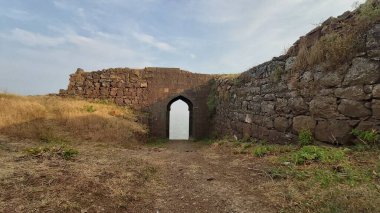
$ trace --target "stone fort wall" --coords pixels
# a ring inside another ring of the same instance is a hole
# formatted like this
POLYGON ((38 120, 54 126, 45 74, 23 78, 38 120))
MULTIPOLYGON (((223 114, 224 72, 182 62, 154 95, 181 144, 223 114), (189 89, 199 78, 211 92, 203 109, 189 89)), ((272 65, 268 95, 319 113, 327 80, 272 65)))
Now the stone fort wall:
MULTIPOLYGON (((366 49, 362 52, 357 54, 355 58, 332 70, 325 70, 322 65, 309 69, 292 71, 295 59, 291 55, 279 57, 246 71, 236 78, 221 77, 216 79, 215 95, 218 103, 213 121, 213 134, 220 136, 231 135, 237 138, 255 138, 278 143, 286 143, 297 140, 298 133, 303 130, 311 130, 315 138, 319 141, 335 144, 346 144, 352 141, 351 131, 354 127, 363 130, 380 129, 380 24, 376 24, 365 36, 366 49)), ((323 26, 313 31, 301 40, 311 43, 320 37, 323 26)))

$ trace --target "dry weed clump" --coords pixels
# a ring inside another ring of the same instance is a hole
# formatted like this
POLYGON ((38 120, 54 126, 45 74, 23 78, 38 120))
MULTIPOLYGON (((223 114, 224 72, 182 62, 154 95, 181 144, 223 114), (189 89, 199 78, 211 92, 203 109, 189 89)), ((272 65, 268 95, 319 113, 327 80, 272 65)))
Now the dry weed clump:
POLYGON ((378 0, 367 0, 365 3, 359 6, 356 12, 355 18, 345 23, 337 23, 342 26, 338 29, 326 34, 321 37, 310 47, 305 44, 306 43, 301 42, 293 69, 296 70, 304 70, 315 66, 321 64, 328 70, 336 68, 350 60, 365 49, 365 37, 364 35, 374 23, 380 20, 380 4, 378 0))
POLYGON ((334 33, 326 35, 320 38, 312 47, 308 48, 302 44, 300 50, 296 59, 294 69, 297 70, 303 70, 314 66, 320 64, 324 64, 325 68, 335 68, 352 59, 358 51, 362 48, 364 44, 360 37, 359 33, 354 31, 348 34, 344 34, 334 33))
POLYGON ((93 103, 81 100, 65 99, 59 97, 47 96, 34 96, 26 97, 4 94, 0 94, 0 133, 11 136, 23 138, 39 139, 45 142, 52 142, 68 137, 75 139, 112 142, 110 141, 122 142, 131 140, 135 134, 144 134, 146 130, 137 120, 136 116, 130 109, 110 104, 93 103))

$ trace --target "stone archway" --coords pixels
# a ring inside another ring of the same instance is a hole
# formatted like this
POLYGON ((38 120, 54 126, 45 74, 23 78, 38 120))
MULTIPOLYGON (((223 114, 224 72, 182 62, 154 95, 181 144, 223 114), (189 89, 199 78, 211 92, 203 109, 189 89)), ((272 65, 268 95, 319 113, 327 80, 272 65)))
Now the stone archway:
POLYGON ((139 119, 149 127, 149 136, 159 138, 168 138, 168 111, 170 111, 170 105, 175 101, 181 99, 189 105, 190 116, 189 137, 196 139, 208 136, 210 125, 210 116, 207 104, 208 98, 211 88, 210 81, 216 76, 204 74, 193 73, 175 68, 166 68, 148 67, 143 69, 114 68, 98 71, 88 72, 78 69, 76 73, 70 75, 70 82, 67 90, 60 90, 60 96, 77 96, 92 100, 105 99, 114 101, 118 105, 128 106, 139 111, 143 112, 139 119))
POLYGON ((189 139, 190 141, 193 137, 193 103, 187 98, 181 95, 179 95, 171 100, 167 105, 166 118, 166 137, 169 138, 170 134, 170 115, 171 105, 175 102, 179 100, 181 100, 185 102, 188 106, 189 114, 189 139))

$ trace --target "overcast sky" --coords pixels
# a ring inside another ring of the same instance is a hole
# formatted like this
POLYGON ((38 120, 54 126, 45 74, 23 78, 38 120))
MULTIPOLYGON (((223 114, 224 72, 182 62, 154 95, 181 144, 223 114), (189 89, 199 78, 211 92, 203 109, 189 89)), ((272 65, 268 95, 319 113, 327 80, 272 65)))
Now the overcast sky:
POLYGON ((55 93, 61 88, 67 88, 68 76, 79 67, 89 70, 95 70, 113 67, 123 67, 142 68, 148 66, 177 67, 194 72, 207 73, 235 73, 244 71, 253 66, 279 55, 300 37, 312 29, 319 23, 331 16, 336 16, 353 8, 354 0, 50 0, 0 0, 0 90, 21 94, 38 94, 55 93))
POLYGON ((181 100, 177 100, 176 102, 172 103, 170 112, 169 131, 169 139, 174 140, 188 140, 189 138, 189 109, 188 104, 181 100))

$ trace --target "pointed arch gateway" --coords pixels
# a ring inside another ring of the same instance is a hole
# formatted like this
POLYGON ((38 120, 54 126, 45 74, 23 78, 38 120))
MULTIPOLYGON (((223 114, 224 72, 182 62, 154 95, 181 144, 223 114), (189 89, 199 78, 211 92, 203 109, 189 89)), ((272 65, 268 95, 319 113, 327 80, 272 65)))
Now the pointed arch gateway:
POLYGON ((193 138, 193 103, 187 98, 181 95, 174 98, 169 101, 167 105, 166 120, 166 135, 168 139, 170 136, 170 117, 171 105, 175 102, 179 100, 183 101, 184 102, 188 105, 189 115, 189 140, 193 138))

